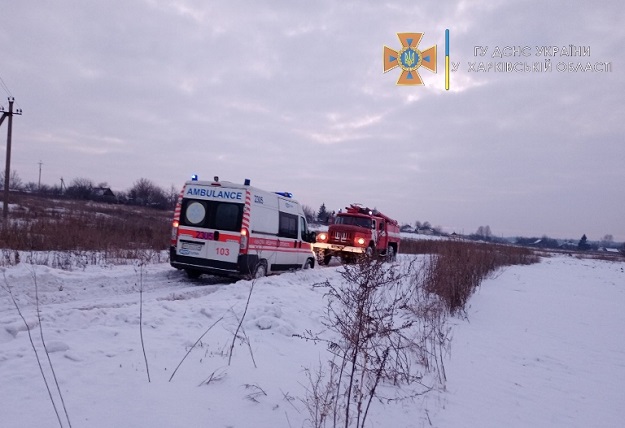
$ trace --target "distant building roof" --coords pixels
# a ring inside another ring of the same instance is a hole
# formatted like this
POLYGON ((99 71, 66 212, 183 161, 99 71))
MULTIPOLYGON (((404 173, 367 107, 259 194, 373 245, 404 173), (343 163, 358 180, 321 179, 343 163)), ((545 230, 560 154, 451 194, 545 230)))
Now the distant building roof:
POLYGON ((111 189, 107 187, 98 187, 92 189, 94 195, 98 197, 113 197, 115 196, 111 189))

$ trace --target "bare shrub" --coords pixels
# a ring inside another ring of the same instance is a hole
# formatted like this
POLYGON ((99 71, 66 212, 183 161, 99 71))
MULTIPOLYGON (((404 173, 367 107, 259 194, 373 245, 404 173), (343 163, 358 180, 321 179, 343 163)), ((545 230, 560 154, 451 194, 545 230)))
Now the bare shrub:
POLYGON ((467 242, 439 241, 435 254, 430 255, 425 274, 426 291, 436 294, 442 298, 448 310, 452 314, 463 311, 468 300, 482 281, 497 269, 503 266, 520 264, 524 265, 538 262, 539 258, 529 249, 521 247, 467 242))
POLYGON ((136 271, 138 268, 139 274, 139 298, 140 302, 139 307, 139 327, 141 346, 143 354, 146 369, 147 377, 149 384, 151 381, 149 367, 145 346, 143 331, 143 294, 144 284, 143 279, 145 262, 139 261, 136 267, 136 271))
POLYGON ((413 262, 404 268, 377 260, 362 258, 354 265, 343 266, 342 274, 344 282, 336 286, 328 281, 318 286, 327 287, 327 312, 322 323, 336 337, 319 337, 309 332, 299 337, 309 340, 325 342, 334 359, 328 362, 325 371, 321 368, 314 373, 307 372, 310 385, 304 402, 310 414, 309 422, 314 428, 337 425, 364 427, 374 399, 384 402, 413 399, 439 386, 444 382, 441 346, 448 346, 442 308, 434 309, 441 304, 437 297, 425 292, 419 281, 424 278, 415 267, 413 262))
POLYGON ((113 248, 148 248, 161 250, 167 248, 170 226, 171 212, 141 207, 131 207, 91 202, 37 198, 19 195, 14 195, 14 203, 19 207, 11 211, 10 221, 2 229, 0 236, 0 247, 20 250, 107 250, 113 248))
POLYGON ((1 263, 4 267, 20 263, 19 252, 30 252, 31 262, 69 270, 78 266, 82 259, 83 265, 108 263, 113 264, 128 263, 129 259, 145 259, 146 254, 151 254, 150 259, 162 259, 161 253, 168 248, 170 231, 170 212, 142 207, 131 207, 92 202, 60 200, 22 195, 12 195, 16 207, 12 208, 10 219, 0 230, 0 246, 3 250, 1 263))
MULTIPOLYGON (((41 374, 51 403, 53 407, 59 426, 63 428, 63 422, 53 395, 48 378, 45 373, 39 354, 35 345, 31 331, 31 327, 22 312, 13 294, 5 274, 3 271, 4 285, 0 284, 0 286, 9 296, 19 316, 24 324, 27 334, 41 374)), ((71 428, 71 423, 62 393, 56 375, 45 340, 38 297, 38 286, 35 272, 33 268, 32 273, 35 289, 37 323, 39 327, 40 339, 43 348, 48 362, 49 369, 56 387, 56 391, 60 400, 68 426, 71 428)))
POLYGON ((426 240, 402 238, 400 243, 399 252, 405 254, 428 254, 437 252, 440 245, 442 241, 432 240, 426 240))
POLYGON ((313 370, 309 369, 305 369, 306 376, 308 381, 308 386, 304 385, 306 389, 306 398, 301 400, 305 406, 309 416, 308 422, 312 428, 322 428, 326 427, 333 415, 337 413, 335 409, 336 378, 338 378, 339 368, 333 360, 329 362, 327 369, 320 361, 318 369, 313 370))

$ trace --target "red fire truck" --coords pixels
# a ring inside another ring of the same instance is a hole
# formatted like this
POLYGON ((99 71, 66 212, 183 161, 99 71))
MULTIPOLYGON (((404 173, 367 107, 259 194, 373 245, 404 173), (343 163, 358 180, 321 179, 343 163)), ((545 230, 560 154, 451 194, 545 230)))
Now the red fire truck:
POLYGON ((333 256, 339 256, 343 262, 352 262, 358 255, 377 256, 383 256, 392 261, 399 250, 400 238, 399 224, 394 220, 374 209, 370 209, 357 204, 351 204, 346 210, 337 214, 327 232, 318 232, 316 242, 313 246, 319 261, 327 265, 333 256))

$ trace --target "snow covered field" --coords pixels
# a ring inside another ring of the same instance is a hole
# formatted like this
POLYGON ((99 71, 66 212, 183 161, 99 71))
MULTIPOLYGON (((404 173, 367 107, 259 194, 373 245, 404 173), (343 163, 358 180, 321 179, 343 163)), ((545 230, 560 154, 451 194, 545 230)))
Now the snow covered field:
MULTIPOLYGON (((322 329, 320 318, 324 310, 323 289, 311 287, 317 282, 341 280, 337 265, 264 278, 256 282, 243 326, 252 348, 237 340, 230 366, 227 358, 233 334, 246 303, 252 282, 203 277, 193 282, 168 265, 92 267, 68 271, 22 264, 4 270, 4 275, 27 321, 57 405, 61 408, 42 345, 35 305, 35 277, 38 287, 43 333, 73 427, 236 427, 306 427, 308 415, 301 400, 307 383, 304 368, 314 368, 327 359, 326 347, 291 336, 322 329), (143 332, 151 382, 148 381, 139 332, 139 287, 143 285, 143 332), (170 377, 192 344, 214 324, 182 364, 170 383, 170 377)), ((508 267, 484 283, 471 300, 466 319, 453 319, 452 351, 446 361, 447 391, 432 392, 414 403, 390 406, 374 403, 369 420, 371 427, 621 427, 625 417, 625 264, 560 256, 543 259, 539 265, 508 267)), ((0 291, 0 427, 59 427, 24 325, 5 289, 0 291)))

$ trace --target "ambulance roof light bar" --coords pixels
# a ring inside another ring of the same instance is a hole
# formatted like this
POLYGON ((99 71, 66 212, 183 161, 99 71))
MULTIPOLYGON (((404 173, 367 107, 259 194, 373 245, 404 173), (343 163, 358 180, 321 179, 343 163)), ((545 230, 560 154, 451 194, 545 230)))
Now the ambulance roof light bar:
POLYGON ((196 174, 192 174, 191 177, 191 181, 198 181, 198 175, 196 174))

